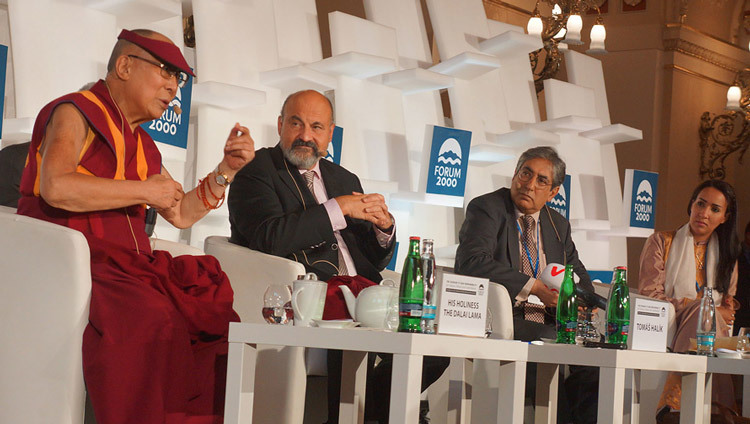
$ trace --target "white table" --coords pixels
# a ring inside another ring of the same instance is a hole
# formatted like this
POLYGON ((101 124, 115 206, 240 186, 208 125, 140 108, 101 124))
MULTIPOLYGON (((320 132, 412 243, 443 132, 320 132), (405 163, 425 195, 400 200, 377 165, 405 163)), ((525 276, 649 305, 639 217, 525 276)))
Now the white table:
MULTIPOLYGON (((529 345, 528 362, 538 362, 535 423, 555 422, 557 401, 558 371, 560 365, 570 365, 593 366, 600 368, 598 413, 598 422, 605 423, 619 424, 623 422, 623 414, 625 379, 625 370, 630 369, 634 370, 634 378, 633 387, 637 387, 638 374, 641 370, 672 371, 685 373, 682 379, 681 423, 705 423, 705 404, 710 405, 710 375, 707 380, 708 358, 702 356, 667 353, 578 347, 574 345, 529 345)), ((636 392, 633 397, 631 418, 637 422, 639 406, 639 400, 636 392)), ((723 362, 716 362, 715 368, 730 367, 723 362)))
MULTIPOLYGON (((707 371, 707 385, 710 390, 711 384, 711 374, 730 374, 743 376, 743 386, 742 417, 750 417, 750 359, 714 358, 708 358, 707 371)), ((708 411, 710 411, 711 397, 707 396, 706 402, 708 411)))
POLYGON ((392 424, 418 422, 422 363, 424 355, 492 360, 497 361, 501 376, 501 386, 497 391, 497 416, 492 422, 522 423, 523 417, 524 389, 528 344, 514 341, 481 339, 455 336, 396 333, 364 329, 337 329, 279 326, 264 324, 230 323, 229 347, 225 409, 225 424, 251 423, 253 404, 254 382, 242 382, 242 370, 244 366, 254 367, 255 355, 250 355, 252 363, 244 363, 245 349, 263 345, 294 346, 343 350, 342 382, 340 422, 364 423, 364 394, 366 375, 367 352, 393 353, 393 371, 389 420, 392 424))

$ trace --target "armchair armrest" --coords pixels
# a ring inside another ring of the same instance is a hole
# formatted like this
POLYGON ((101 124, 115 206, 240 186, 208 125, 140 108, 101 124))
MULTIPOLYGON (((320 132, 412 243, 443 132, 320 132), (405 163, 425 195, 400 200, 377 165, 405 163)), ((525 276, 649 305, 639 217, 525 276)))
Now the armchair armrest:
POLYGON ((173 257, 185 255, 204 255, 204 252, 200 249, 187 244, 156 238, 150 238, 151 248, 154 250, 159 250, 168 251, 173 257))
POLYGON ((508 292, 506 288, 500 284, 491 282, 489 286, 488 295, 488 310, 491 314, 492 318, 491 324, 492 328, 492 333, 490 337, 494 339, 505 339, 510 340, 514 338, 513 319, 513 313, 511 300, 508 292))
POLYGON ((263 253, 229 242, 228 238, 223 236, 208 236, 204 243, 204 249, 206 253, 217 258, 221 264, 223 270, 227 273, 235 293, 234 307, 243 322, 264 323, 261 314, 264 290, 271 284, 291 284, 299 275, 306 274, 303 264, 284 258, 263 253))

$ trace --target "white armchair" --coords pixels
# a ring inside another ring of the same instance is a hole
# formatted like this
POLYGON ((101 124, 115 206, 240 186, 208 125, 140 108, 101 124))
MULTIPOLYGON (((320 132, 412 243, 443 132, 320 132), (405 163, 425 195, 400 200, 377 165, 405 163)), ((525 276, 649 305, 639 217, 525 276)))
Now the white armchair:
POLYGON ((0 351, 0 423, 50 424, 81 424, 84 419, 85 394, 81 358, 82 335, 88 319, 91 284, 88 243, 82 233, 58 225, 2 211, 0 216, 0 269, 2 280, 0 287, 0 331, 3 347, 0 351))
MULTIPOLYGON (((0 271, 2 278, 0 285, 0 331, 4 345, 0 352, 0 423, 49 424, 80 424, 84 422, 85 390, 82 371, 82 339, 83 331, 88 322, 89 302, 91 290, 90 257, 89 248, 85 238, 80 232, 55 224, 15 214, 15 209, 3 208, 0 213, 0 271)), ((183 254, 202 254, 202 250, 182 244, 152 239, 152 244, 177 256, 183 254)), ((93 419, 86 417, 87 423, 93 419)))
MULTIPOLYGON (((497 398, 492 396, 497 392, 500 376, 499 365, 495 361, 479 360, 471 361, 452 357, 449 368, 439 380, 429 388, 430 407, 432 420, 435 424, 467 422, 471 416, 477 420, 484 419, 490 419, 497 416, 497 398)), ((504 286, 494 283, 490 283, 488 293, 488 309, 491 319, 492 332, 489 338, 498 339, 513 339, 513 322, 512 305, 508 291, 504 286)), ((445 272, 453 272, 452 268, 440 267, 445 272)))
MULTIPOLYGON (((255 378, 255 391, 253 403, 259 407, 253 408, 253 422, 303 423, 307 371, 305 364, 305 348, 290 347, 258 346, 255 370, 249 370, 243 379, 255 378)), ((303 265, 294 261, 253 250, 229 242, 227 237, 219 236, 211 236, 206 238, 204 245, 206 253, 215 256, 228 276, 234 290, 234 307, 243 322, 262 323, 261 309, 263 305, 263 294, 269 284, 291 284, 298 276, 306 273, 303 265)))

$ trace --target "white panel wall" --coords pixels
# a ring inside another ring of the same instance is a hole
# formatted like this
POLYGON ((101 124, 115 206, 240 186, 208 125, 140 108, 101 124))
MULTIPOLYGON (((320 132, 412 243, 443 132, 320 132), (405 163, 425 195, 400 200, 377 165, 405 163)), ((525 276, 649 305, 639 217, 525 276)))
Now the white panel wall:
MULTIPOLYGON (((573 236, 585 265, 592 269, 607 269, 626 261, 625 238, 607 238, 588 230, 592 223, 607 226, 613 215, 618 213, 621 203, 618 172, 612 145, 601 145, 599 141, 579 136, 578 132, 595 128, 596 119, 586 121, 587 118, 601 118, 602 123, 608 126, 609 120, 600 61, 581 55, 566 55, 566 64, 574 69, 569 82, 549 80, 545 82, 545 96, 548 120, 559 118, 565 123, 549 125, 539 121, 538 105, 527 53, 519 51, 510 57, 501 57, 502 67, 470 80, 456 80, 454 86, 448 90, 454 127, 472 131, 472 148, 487 148, 497 142, 496 137, 530 125, 557 134, 561 143, 555 146, 566 163, 572 178, 571 196, 572 202, 571 218, 581 225, 574 226, 573 236), (581 150, 593 153, 582 156, 581 150)), ((489 33, 483 38, 494 37, 509 31, 520 32, 520 28, 492 22, 481 24, 477 20, 485 15, 472 6, 481 6, 481 0, 456 2, 445 0, 426 0, 441 60, 447 60, 463 52, 479 52, 478 36, 487 28, 489 33), (470 21, 472 30, 466 26, 470 21)), ((466 200, 510 184, 516 159, 489 166, 471 163, 466 190, 466 200)), ((547 143, 540 140, 528 140, 529 144, 511 149, 517 156, 528 147, 547 143)))
MULTIPOLYGON (((540 118, 539 108, 534 83, 534 79, 527 54, 522 52, 511 57, 504 57, 502 66, 499 70, 502 86, 505 93, 504 97, 508 114, 509 122, 528 123, 538 122, 540 118)), ((522 33, 526 32, 521 27, 491 20, 487 20, 491 38, 509 31, 522 33)))
POLYGON ((76 90, 86 83, 103 78, 106 73, 106 64, 118 33, 115 16, 75 4, 56 0, 8 0, 8 7, 10 18, 11 37, 14 47, 14 65, 17 117, 35 117, 41 108, 50 101, 60 96, 76 90))
MULTIPOLYGON (((288 93, 311 83, 309 69, 324 69, 321 86, 335 89, 336 123, 344 128, 343 165, 360 176, 366 188, 383 192, 398 223, 398 238, 403 241, 411 234, 434 238, 439 249, 455 245, 462 218, 461 209, 405 201, 396 194, 413 194, 421 189, 430 125, 445 125, 438 87, 415 93, 384 85, 380 75, 365 79, 335 73, 323 67, 315 0, 268 0, 236 1, 192 0, 197 45, 194 51, 189 48, 186 57, 194 59, 198 76, 194 93, 189 156, 162 145, 166 166, 189 190, 221 160, 223 143, 235 121, 249 127, 257 148, 274 146, 278 141, 276 121, 282 101, 288 93), (283 78, 261 82, 261 73, 290 67, 283 78), (229 95, 206 95, 206 82, 220 85, 229 95)), ((46 102, 104 76, 106 63, 117 34, 123 24, 153 29, 168 35, 182 48, 181 2, 177 0, 133 0, 127 13, 91 9, 69 0, 8 0, 13 56, 12 88, 16 93, 16 116, 33 117, 46 102)), ((454 127, 472 131, 472 147, 497 148, 497 135, 506 135, 525 126, 542 126, 527 53, 520 50, 501 58, 501 67, 466 79, 451 78, 448 91, 454 127)), ((329 16, 334 59, 351 51, 394 60, 397 70, 431 67, 432 59, 419 0, 364 0, 368 21, 337 12, 329 16)), ((575 128, 543 128, 559 134, 559 149, 573 178, 571 219, 585 221, 617 220, 621 207, 621 194, 613 146, 580 136, 575 128), (583 150, 593 153, 583 158, 577 153, 583 150)), ((487 20, 481 0, 426 0, 440 58, 445 61, 467 52, 480 55, 480 41, 508 32, 523 33, 522 28, 487 20)), ((604 126, 610 123, 601 63, 587 56, 570 51, 565 53, 569 82, 552 82, 546 93, 549 118, 565 118, 570 115, 599 118, 604 126)), ((625 261, 624 239, 596 239, 581 227, 573 235, 588 267, 606 269, 625 261)), ((471 163, 466 189, 466 200, 509 184, 516 164, 514 159, 497 163, 471 163)), ((229 234, 228 213, 224 205, 186 233, 158 226, 158 236, 168 238, 188 238, 193 245, 201 246, 206 235, 229 234)), ((528 147, 543 142, 530 140, 528 145, 504 148, 516 157, 528 147)), ((450 254, 441 259, 441 264, 452 265, 450 254)), ((405 249, 397 256, 400 269, 405 249)))
POLYGON ((425 64, 432 62, 421 6, 419 0, 365 0, 364 2, 367 18, 372 21, 391 28, 395 29, 398 46, 398 56, 408 61, 401 65, 405 68, 415 67, 419 61, 425 64))
POLYGON ((398 49, 395 29, 364 20, 360 18, 340 12, 331 12, 329 16, 329 24, 331 31, 331 52, 333 56, 353 51, 398 60, 398 49))
MULTIPOLYGON (((391 144, 391 156, 392 164, 390 174, 393 181, 397 182, 398 192, 414 193, 425 185, 419 182, 424 179, 430 143, 429 136, 432 132, 430 127, 435 125, 444 126, 443 111, 439 93, 435 91, 427 91, 401 96, 405 142, 401 144, 391 144)), ((398 48, 399 68, 429 67, 432 63, 421 6, 418 0, 365 0, 365 6, 368 19, 395 30, 398 48)), ((434 239, 436 247, 455 244, 454 208, 407 202, 391 201, 389 206, 397 222, 397 239, 404 241, 412 234, 434 239)), ((406 247, 399 249, 396 264, 399 271, 406 253, 406 247)))
POLYGON ((481 0, 465 0, 461 1, 449 0, 427 0, 431 22, 441 58, 447 59, 467 51, 478 51, 478 37, 489 38, 489 30, 486 17, 481 0))
MULTIPOLYGON (((593 90, 596 113, 596 117, 600 119, 605 127, 611 123, 606 94, 606 87, 601 62, 594 58, 568 49, 564 54, 569 82, 593 90)), ((602 174, 604 182, 604 191, 603 196, 606 200, 606 207, 608 211, 608 219, 614 225, 618 225, 623 221, 622 212, 622 191, 620 181, 614 144, 609 144, 601 146, 600 156, 603 169, 602 174)), ((617 263, 627 257, 627 244, 625 238, 609 238, 608 263, 617 263)))
POLYGON ((594 91, 588 88, 553 79, 544 80, 544 90, 545 94, 547 118, 554 119, 569 116, 596 117, 597 114, 594 99, 594 91))
POLYGON ((274 16, 274 22, 276 26, 276 37, 278 45, 279 67, 283 67, 303 63, 311 63, 322 59, 322 53, 315 0, 274 0, 273 4, 274 16))

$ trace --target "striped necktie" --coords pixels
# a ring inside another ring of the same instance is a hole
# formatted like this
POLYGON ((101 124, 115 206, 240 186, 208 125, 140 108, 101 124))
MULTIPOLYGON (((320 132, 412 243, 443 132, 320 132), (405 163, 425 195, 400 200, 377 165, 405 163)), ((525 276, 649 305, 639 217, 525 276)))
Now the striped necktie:
MULTIPOLYGON (((310 192, 317 201, 317 198, 314 189, 314 183, 315 171, 310 170, 303 173, 302 175, 310 192)), ((338 275, 348 275, 348 271, 346 265, 341 249, 337 249, 338 261, 338 275)))
MULTIPOLYGON (((535 224, 533 217, 529 215, 524 215, 521 217, 523 226, 522 240, 523 244, 523 251, 521 265, 521 271, 525 274, 531 277, 537 278, 534 272, 531 262, 531 258, 538 258, 537 244, 536 244, 533 236, 535 224)), ((526 302, 524 305, 524 319, 530 321, 540 323, 544 323, 545 311, 544 306, 526 302)), ((539 266, 538 261, 535 265, 539 266)))

